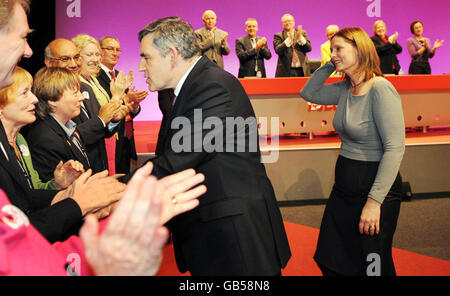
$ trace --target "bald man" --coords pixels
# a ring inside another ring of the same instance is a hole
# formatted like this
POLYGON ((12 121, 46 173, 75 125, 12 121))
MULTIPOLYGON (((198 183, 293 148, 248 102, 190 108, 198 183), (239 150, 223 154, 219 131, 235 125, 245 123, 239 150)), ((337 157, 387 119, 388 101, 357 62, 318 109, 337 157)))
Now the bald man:
POLYGON ((321 55, 322 57, 321 62, 321 66, 331 60, 331 46, 330 41, 333 36, 339 31, 339 27, 336 25, 329 25, 326 29, 326 31, 327 41, 321 45, 321 55))
POLYGON ((202 55, 206 56, 212 61, 219 65, 222 69, 224 68, 223 55, 228 55, 231 50, 227 42, 228 33, 216 27, 217 16, 214 11, 210 10, 206 10, 203 14, 202 18, 205 26, 202 28, 195 31, 202 55))
POLYGON ((52 67, 65 68, 79 74, 81 61, 81 57, 78 49, 72 41, 62 38, 58 38, 49 43, 45 49, 45 57, 44 62, 47 67, 52 67))

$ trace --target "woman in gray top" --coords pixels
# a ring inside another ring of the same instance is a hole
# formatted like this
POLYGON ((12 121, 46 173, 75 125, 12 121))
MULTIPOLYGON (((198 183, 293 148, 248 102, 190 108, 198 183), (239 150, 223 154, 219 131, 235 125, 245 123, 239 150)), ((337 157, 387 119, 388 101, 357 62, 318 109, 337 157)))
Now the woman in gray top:
POLYGON ((346 275, 395 275, 395 269, 392 258, 392 240, 395 230, 400 207, 401 195, 401 178, 398 172, 404 151, 405 139, 405 131, 401 100, 394 87, 383 76, 380 69, 380 61, 373 43, 368 35, 360 28, 354 27, 341 29, 331 40, 331 61, 314 72, 300 94, 305 99, 314 103, 326 105, 338 105, 333 124, 342 141, 340 153, 335 167, 335 182, 325 210, 320 231, 317 248, 314 258, 325 275, 335 274, 346 275), (344 80, 333 84, 323 84, 334 71, 345 73, 344 80))

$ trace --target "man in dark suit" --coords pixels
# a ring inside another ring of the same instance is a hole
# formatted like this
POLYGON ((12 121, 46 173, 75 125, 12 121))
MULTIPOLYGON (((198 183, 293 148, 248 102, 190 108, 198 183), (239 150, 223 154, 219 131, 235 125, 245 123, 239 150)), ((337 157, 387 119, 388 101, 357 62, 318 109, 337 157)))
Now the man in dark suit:
POLYGON ((139 70, 145 73, 150 91, 173 88, 176 96, 172 110, 163 126, 158 141, 163 152, 152 160, 154 167, 153 173, 159 178, 190 167, 205 175, 206 194, 199 198, 200 204, 197 208, 171 220, 168 225, 172 232, 176 261, 181 273, 189 270, 192 275, 279 275, 288 262, 291 254, 282 219, 271 184, 260 158, 256 118, 249 99, 238 80, 205 57, 200 55, 200 48, 195 40, 196 36, 191 26, 180 19, 167 18, 155 21, 144 28, 139 34, 141 59, 139 70))
POLYGON ((298 26, 298 29, 295 29, 295 21, 292 15, 286 13, 282 18, 283 31, 274 35, 274 39, 273 43, 275 51, 279 55, 275 77, 295 77, 310 76, 310 68, 308 59, 306 53, 312 50, 311 44, 306 33, 306 31, 302 30, 302 26, 298 26))
POLYGON ((266 73, 264 63, 264 59, 271 59, 271 53, 267 45, 267 41, 265 37, 256 36, 258 29, 258 24, 256 19, 248 18, 245 24, 246 35, 236 40, 236 53, 240 62, 240 66, 238 74, 238 78, 241 78, 255 76, 260 78, 262 77, 266 77, 266 73))
MULTIPOLYGON (((130 163, 131 159, 137 160, 134 135, 133 120, 140 112, 140 107, 138 104, 136 110, 132 110, 120 124, 117 131, 118 137, 116 142, 115 161, 115 169, 116 173, 123 173, 128 174, 130 171, 130 163)), ((116 37, 107 36, 100 39, 99 42, 102 49, 102 62, 100 65, 101 68, 97 77, 99 82, 103 88, 107 91, 109 96, 112 97, 110 86, 111 82, 119 72, 114 68, 117 64, 121 54, 120 43, 116 37)), ((130 93, 137 94, 134 91, 130 93)))

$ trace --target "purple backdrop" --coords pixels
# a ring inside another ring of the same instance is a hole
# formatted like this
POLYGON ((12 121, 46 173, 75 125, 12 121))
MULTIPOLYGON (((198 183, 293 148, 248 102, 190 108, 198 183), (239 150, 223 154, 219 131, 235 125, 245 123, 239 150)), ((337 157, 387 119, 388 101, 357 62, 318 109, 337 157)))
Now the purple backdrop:
MULTIPOLYGON (((403 46, 403 52, 398 55, 401 67, 407 73, 410 61, 405 41, 411 36, 408 25, 417 18, 424 23, 424 36, 430 38, 432 43, 437 39, 447 40, 443 47, 438 49, 436 55, 431 61, 432 74, 450 73, 450 36, 448 12, 450 7, 450 0, 415 1, 407 0, 351 0, 331 1, 327 0, 277 1, 231 0, 185 1, 167 0, 163 1, 149 0, 58 0, 56 4, 56 36, 70 39, 79 33, 87 33, 98 39, 106 35, 117 37, 121 41, 122 54, 117 68, 126 71, 133 69, 137 89, 147 89, 143 75, 138 70, 140 45, 137 39, 137 34, 146 24, 160 17, 179 16, 197 29, 203 26, 201 17, 204 10, 211 9, 217 13, 217 26, 229 33, 228 42, 232 50, 230 54, 224 58, 225 69, 237 76, 239 62, 235 53, 235 40, 245 34, 244 25, 246 19, 250 17, 257 18, 259 25, 258 35, 266 37, 273 57, 265 63, 268 77, 274 77, 277 57, 273 49, 273 35, 281 30, 281 17, 285 12, 293 15, 297 25, 302 25, 307 32, 312 44, 312 52, 308 53, 309 59, 320 59, 320 44, 326 41, 325 28, 330 24, 336 24, 341 27, 350 26, 360 26, 371 36, 373 23, 378 19, 384 20, 389 34, 399 31, 398 43, 403 46)), ((152 93, 142 104, 143 110, 136 120, 161 120, 161 115, 157 102, 156 95, 152 93)))

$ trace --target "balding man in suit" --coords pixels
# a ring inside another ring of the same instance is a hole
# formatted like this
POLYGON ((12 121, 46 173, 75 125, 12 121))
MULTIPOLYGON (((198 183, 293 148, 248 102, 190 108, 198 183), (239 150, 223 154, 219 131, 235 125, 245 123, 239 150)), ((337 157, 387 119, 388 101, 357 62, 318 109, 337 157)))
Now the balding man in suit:
POLYGON ((295 21, 293 16, 289 14, 284 14, 281 20, 283 28, 283 31, 274 35, 274 39, 273 43, 275 51, 279 56, 275 77, 295 77, 310 76, 310 71, 309 62, 306 53, 312 50, 311 44, 306 33, 306 31, 302 30, 302 25, 295 29, 295 21))
POLYGON ((217 19, 215 12, 211 10, 206 10, 203 14, 202 18, 205 25, 204 27, 195 31, 202 55, 206 56, 212 61, 219 65, 223 70, 224 66, 223 59, 222 55, 228 55, 231 50, 226 40, 228 36, 228 33, 216 27, 216 23, 217 19))

